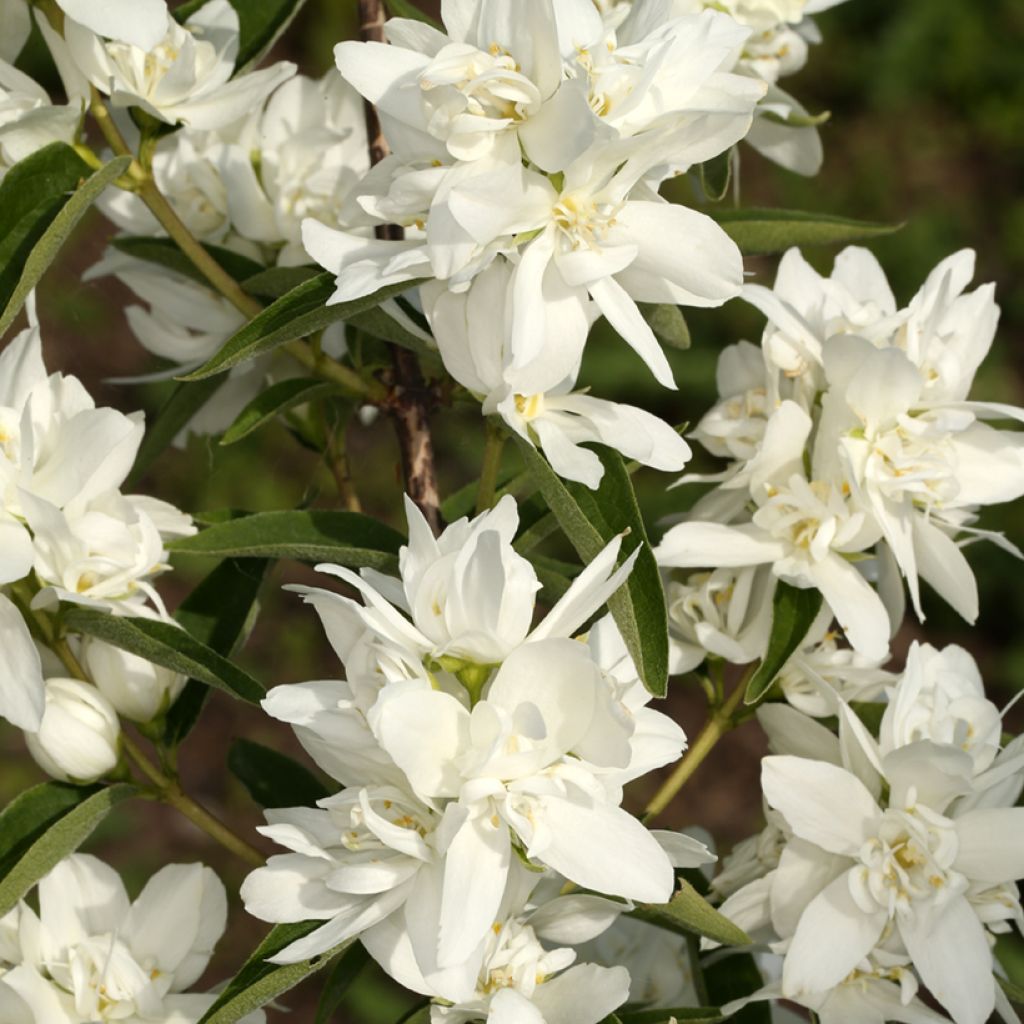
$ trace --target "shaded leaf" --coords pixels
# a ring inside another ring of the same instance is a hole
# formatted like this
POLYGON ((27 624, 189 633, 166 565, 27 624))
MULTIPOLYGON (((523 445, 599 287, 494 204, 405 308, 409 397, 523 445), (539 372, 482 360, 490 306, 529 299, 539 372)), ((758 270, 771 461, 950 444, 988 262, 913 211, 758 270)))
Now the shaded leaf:
POLYGON ((442 366, 438 351, 430 346, 420 337, 410 331, 380 307, 376 307, 348 318, 348 323, 372 337, 409 349, 424 359, 432 362, 438 366, 442 366))
MULTIPOLYGON (((241 648, 251 629, 258 607, 257 598, 269 566, 269 561, 252 559, 242 560, 226 559, 204 578, 178 608, 174 618, 194 637, 222 656, 231 657, 241 648)), ((189 680, 184 689, 165 716, 163 743, 173 746, 181 743, 192 729, 210 692, 209 686, 195 678, 189 680)))
POLYGON ((222 437, 220 444, 226 446, 236 443, 286 412, 317 398, 339 392, 335 384, 312 378, 289 378, 272 385, 262 391, 245 407, 222 437))
POLYGON ((782 252, 793 246, 828 245, 848 244, 890 234, 900 229, 901 225, 875 223, 818 213, 772 209, 712 209, 709 213, 738 246, 744 255, 762 255, 782 252))
POLYGON ((682 878, 679 883, 680 889, 667 904, 640 904, 630 915, 658 926, 682 934, 691 933, 706 937, 724 945, 732 946, 749 945, 751 940, 744 931, 710 905, 689 882, 682 878))
POLYGON ((355 943, 344 952, 334 965, 323 988, 313 1024, 329 1024, 333 1015, 340 1006, 351 985, 370 958, 364 947, 359 943, 355 943))
MULTIPOLYGON (((765 983, 753 955, 738 951, 721 958, 717 958, 703 968, 703 973, 709 999, 723 1006, 735 1000, 748 996, 762 988, 765 983)), ((772 1024, 771 1003, 758 1001, 749 1004, 728 1019, 736 1024, 772 1024)))
POLYGON ((181 628, 169 623, 147 619, 116 616, 95 609, 72 606, 63 611, 63 620, 70 631, 90 635, 156 664, 213 686, 251 703, 258 703, 264 695, 263 687, 250 675, 181 628))
POLYGON ((62 859, 78 849, 115 805, 138 794, 138 788, 132 785, 75 787, 58 783, 45 783, 19 795, 0 815, 0 918, 12 909, 22 897, 62 859))
POLYGON ((213 378, 197 383, 179 383, 147 429, 126 484, 129 489, 135 486, 155 461, 172 443, 198 413, 213 397, 225 382, 227 378, 213 378))
POLYGON ((749 681, 744 699, 746 704, 751 705, 758 703, 763 699, 790 658, 798 649, 822 607, 823 598, 819 590, 811 588, 803 589, 794 587, 780 580, 777 584, 773 600, 773 619, 767 650, 753 677, 749 681))
POLYGON ((230 982, 214 1004, 200 1020, 198 1024, 233 1024, 252 1012, 260 1008, 325 966, 350 945, 351 940, 330 951, 295 964, 279 965, 270 963, 266 960, 322 925, 322 920, 275 926, 230 982))
POLYGON ((272 267, 257 272, 241 281, 242 287, 250 294, 256 297, 271 300, 278 299, 300 285, 321 274, 322 270, 317 266, 300 266, 272 267))
POLYGON ((239 15, 240 26, 238 55, 236 59, 236 69, 240 72, 247 70, 258 63, 285 31, 304 5, 306 0, 229 0, 239 15))
POLYGON ((715 157, 699 165, 698 174, 705 197, 712 202, 721 202, 728 194, 732 180, 733 166, 733 150, 729 149, 715 157))
POLYGON ((424 22, 443 32, 443 26, 422 10, 411 0, 385 0, 385 5, 391 17, 409 18, 424 22))
POLYGON ((380 569, 393 568, 397 563, 398 550, 405 542, 404 537, 388 526, 367 516, 352 512, 314 509, 256 513, 213 525, 193 536, 176 540, 169 544, 171 550, 183 553, 242 558, 289 558, 312 563, 324 561, 356 568, 368 566, 380 569))
POLYGON ((417 282, 410 282, 387 287, 373 294, 349 302, 327 306, 327 301, 336 290, 335 277, 329 273, 323 273, 299 285, 274 302, 227 341, 216 354, 201 367, 181 379, 190 381, 199 380, 218 374, 289 342, 310 335, 331 325, 373 308, 387 299, 416 286, 417 282))
POLYGON ((293 759, 270 748, 244 739, 236 739, 232 744, 228 756, 228 768, 243 783, 253 800, 262 807, 273 808, 314 805, 317 801, 332 794, 323 783, 305 767, 293 759))
POLYGON ((609 600, 608 604, 642 680, 649 691, 657 696, 664 696, 667 690, 668 668, 668 632, 666 604, 660 571, 653 556, 627 468, 618 453, 602 446, 593 446, 606 470, 598 490, 592 491, 580 484, 562 481, 532 445, 516 436, 516 442, 537 486, 567 537, 585 562, 590 562, 611 539, 627 530, 620 557, 624 558, 640 545, 641 550, 630 578, 609 600))
POLYGON ((131 165, 131 156, 117 157, 90 175, 79 185, 83 167, 88 175, 88 167, 70 147, 56 142, 57 150, 49 146, 16 165, 8 172, 0 186, 0 209, 6 204, 33 203, 32 210, 14 227, 8 227, 9 234, 0 243, 0 299, 3 311, 0 315, 0 336, 10 327, 30 293, 43 276, 72 232, 96 198, 131 165), (10 249, 12 239, 23 239, 16 249, 10 249), (11 194, 11 190, 17 190, 17 200, 11 194), (63 170, 55 169, 58 162, 63 170), (50 200, 44 198, 49 192, 50 200))
POLYGON ((684 315, 677 305, 640 303, 638 307, 659 341, 675 350, 688 350, 691 346, 691 336, 684 315))

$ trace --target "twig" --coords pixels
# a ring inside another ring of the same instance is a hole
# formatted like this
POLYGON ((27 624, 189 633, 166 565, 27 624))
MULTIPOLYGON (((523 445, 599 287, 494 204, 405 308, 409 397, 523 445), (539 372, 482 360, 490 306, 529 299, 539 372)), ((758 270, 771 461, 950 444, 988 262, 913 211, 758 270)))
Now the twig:
MULTIPOLYGON (((395 421, 401 455, 405 485, 410 497, 420 509, 435 533, 439 533, 442 526, 440 502, 429 417, 432 398, 425 385, 420 365, 414 353, 397 345, 390 345, 394 384, 390 409, 395 421)), ((384 42, 384 10, 382 0, 359 0, 360 36, 365 42, 384 42)), ((367 102, 364 107, 371 164, 377 164, 387 156, 389 151, 378 114, 373 105, 367 102)), ((405 236, 400 226, 385 225, 377 228, 377 237, 384 240, 398 241, 405 236)))
POLYGON ((479 484, 476 506, 476 513, 479 515, 492 507, 496 496, 497 483, 506 436, 503 430, 492 420, 488 418, 486 442, 479 484))

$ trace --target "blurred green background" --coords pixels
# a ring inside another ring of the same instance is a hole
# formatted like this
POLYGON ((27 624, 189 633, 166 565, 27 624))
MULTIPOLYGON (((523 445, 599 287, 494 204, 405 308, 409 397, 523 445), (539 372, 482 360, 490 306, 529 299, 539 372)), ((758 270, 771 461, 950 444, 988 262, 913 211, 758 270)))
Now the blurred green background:
MULTIPOLYGON (((742 149, 742 204, 822 211, 875 221, 906 222, 901 231, 870 246, 885 265, 899 301, 906 302, 939 259, 964 246, 978 250, 978 282, 996 281, 1004 316, 997 342, 976 383, 975 397, 1024 404, 1020 364, 1024 343, 1024 129, 1024 4, 1019 0, 851 0, 818 19, 826 42, 813 50, 807 69, 784 84, 812 110, 830 110, 833 118, 822 130, 827 160, 820 177, 806 181, 742 149)), ((155 412, 167 391, 162 387, 122 388, 105 381, 153 368, 118 313, 129 297, 117 284, 82 285, 79 274, 100 256, 111 229, 99 216, 92 216, 39 289, 48 365, 80 376, 101 403, 155 412)), ((226 506, 254 510, 292 507, 310 497, 327 506, 335 501, 332 482, 314 454, 299 447, 282 427, 271 427, 226 450, 209 438, 165 454, 144 482, 143 488, 194 512, 226 506)), ((742 337, 757 341, 763 324, 756 312, 735 301, 722 310, 687 313, 694 344, 688 353, 671 353, 680 392, 665 393, 623 342, 601 335, 590 346, 583 379, 598 395, 651 408, 672 422, 696 421, 714 398, 714 365, 720 348, 742 337)), ((898 658, 912 638, 961 643, 976 656, 997 702, 1018 691, 1024 672, 1024 566, 991 546, 977 545, 969 553, 983 592, 980 624, 971 630, 937 600, 926 599, 927 624, 909 623, 897 646, 898 658)), ((706 826, 726 846, 759 826, 758 760, 763 746, 755 728, 747 727, 726 738, 677 803, 669 824, 706 826)), ((182 752, 186 785, 246 833, 258 822, 258 812, 223 767, 229 738, 238 734, 294 753, 296 746, 285 728, 216 694, 205 718, 182 752)), ((335 675, 339 670, 313 615, 278 584, 311 576, 296 566, 280 566, 267 589, 261 620, 242 658, 267 685, 335 675)), ((146 805, 115 814, 89 847, 125 869, 134 885, 168 860, 207 860, 236 888, 241 871, 175 813, 146 805)), ((352 430, 353 469, 367 509, 400 525, 398 457, 389 422, 352 430)), ((354 0, 311 0, 278 50, 314 77, 331 67, 331 46, 354 30, 354 0)), ((482 445, 482 420, 466 411, 450 411, 435 422, 442 483, 451 490, 475 478, 482 445)), ((40 777, 15 731, 0 723, 0 803, 40 777)), ((369 1023, 394 1021, 405 1002, 371 972, 356 988, 350 1020, 369 1023)), ((262 931, 235 905, 232 928, 209 977, 227 977, 262 931)), ((691 500, 683 491, 665 492, 667 478, 645 470, 636 478, 651 525, 691 500)), ((669 705, 692 737, 702 724, 702 702, 695 689, 679 683, 669 705)), ((173 604, 211 565, 183 560, 163 588, 173 604)), ((1024 546, 1024 525, 1017 504, 986 515, 982 521, 1024 546)), ((284 999, 294 1021, 310 1021, 316 993, 299 991, 284 999)), ((774 276, 772 260, 749 264, 765 284, 774 276)), ((834 252, 808 252, 819 269, 827 270, 834 252)), ((24 57, 36 71, 37 48, 24 57)))

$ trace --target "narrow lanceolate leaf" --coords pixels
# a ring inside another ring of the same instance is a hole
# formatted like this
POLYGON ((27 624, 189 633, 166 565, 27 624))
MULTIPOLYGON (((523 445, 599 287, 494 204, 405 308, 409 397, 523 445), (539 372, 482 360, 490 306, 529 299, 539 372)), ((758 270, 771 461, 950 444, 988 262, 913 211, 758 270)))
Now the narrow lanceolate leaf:
POLYGON ((361 944, 357 943, 347 949, 335 963, 323 988, 313 1024, 330 1024, 349 989, 362 969, 369 962, 369 955, 361 944))
POLYGON ((763 699, 789 659, 800 646, 822 606, 822 596, 819 590, 796 588, 780 580, 777 585, 773 601, 773 620, 767 651, 755 673, 748 683, 745 700, 748 705, 756 704, 763 699))
MULTIPOLYGON (((3 305, 0 315, 0 336, 5 332, 17 316, 30 292, 40 280, 90 206, 106 187, 123 174, 131 163, 129 156, 115 158, 93 173, 71 192, 64 189, 55 192, 55 204, 35 205, 33 212, 15 230, 16 234, 28 228, 17 251, 17 262, 5 264, 2 273, 4 284, 13 284, 12 291, 0 290, 0 301, 3 305), (36 239, 28 248, 29 239, 36 239)), ((70 147, 63 146, 62 159, 70 174, 75 174, 75 182, 80 181, 75 165, 83 163, 70 147)), ((0 209, 9 199, 5 191, 18 171, 21 163, 9 172, 0 186, 0 209)), ((19 174, 11 187, 32 189, 36 181, 28 182, 19 174)), ((53 179, 53 189, 59 188, 58 181, 53 179)), ((29 164, 36 157, 30 157, 22 164, 29 164)), ((7 248, 7 239, 0 246, 7 248)))
POLYGON ((793 246, 828 245, 848 244, 890 234, 900 229, 901 225, 875 223, 818 213, 772 209, 753 209, 713 209, 708 211, 737 245, 744 255, 762 255, 782 252, 793 246))
POLYGON ((398 345, 416 353, 423 359, 441 367, 439 352, 430 346, 420 337, 410 331, 379 306, 358 314, 348 319, 348 323, 371 337, 398 345))
POLYGON ((233 1024, 271 1001, 326 965, 350 945, 351 940, 330 951, 295 964, 279 965, 269 963, 267 959, 322 925, 322 920, 275 926, 228 985, 214 1004, 200 1020, 198 1024, 233 1024))
POLYGON ((385 0, 385 7, 391 17, 409 18, 422 21, 441 31, 444 29, 437 21, 420 9, 413 0, 385 0))
POLYGON ((64 611, 63 620, 70 631, 90 635, 159 665, 225 691, 249 703, 258 703, 264 695, 263 687, 250 675, 190 635, 183 629, 169 623, 147 619, 115 616, 98 610, 72 606, 64 611))
MULTIPOLYGON (((134 258, 172 271, 208 287, 208 279, 171 239, 145 236, 120 236, 111 240, 111 245, 118 250, 134 258)), ((204 243, 203 247, 219 266, 237 280, 250 279, 265 271, 261 264, 243 255, 222 247, 204 243)))
POLYGON ((605 473, 598 491, 592 491, 582 485, 560 480, 542 456, 529 443, 517 438, 521 454, 537 485, 566 535, 585 562, 591 561, 612 538, 628 531, 623 543, 622 559, 639 546, 641 550, 634 568, 625 585, 609 600, 608 604, 644 684, 653 695, 664 696, 667 690, 668 668, 668 632, 666 604, 660 572, 653 556, 627 468, 618 453, 600 446, 594 448, 604 465, 605 473))
POLYGON ((257 395, 242 411, 223 436, 220 443, 226 446, 236 443, 281 415, 312 400, 335 393, 339 390, 334 384, 313 378, 290 378, 272 385, 257 395))
POLYGON ((230 0, 239 15, 240 28, 239 51, 236 60, 236 70, 242 73, 258 63, 285 31, 304 5, 306 0, 230 0))
POLYGON ((667 304, 656 304, 640 303, 639 309, 659 341, 672 348, 679 350, 688 350, 691 346, 691 336, 685 318, 678 306, 667 304))
POLYGON ((398 550, 405 543, 403 536, 385 524, 361 514, 344 511, 322 510, 295 510, 258 513, 216 524, 191 537, 176 540, 169 545, 171 550, 183 553, 242 558, 288 558, 313 563, 325 561, 353 568, 370 567, 389 570, 396 565, 398 550))
POLYGON ((244 739, 235 739, 228 754, 228 768, 244 785, 255 802, 263 807, 271 808, 314 805, 317 801, 330 795, 330 791, 305 767, 291 758, 272 749, 244 739))
POLYGON ((734 946, 751 944, 751 940, 744 931, 716 910, 686 880, 681 880, 679 890, 668 904, 641 904, 630 915, 660 927, 683 934, 690 933, 706 937, 724 945, 734 946))
MULTIPOLYGON (((762 988, 765 983, 753 954, 733 950, 729 955, 705 964, 702 971, 709 1001, 722 1006, 750 995, 762 988)), ((731 1024, 773 1024, 771 1003, 766 1001, 751 1002, 729 1019, 731 1024)))
MULTIPOLYGON (((249 559, 244 560, 226 559, 201 581, 175 612, 175 618, 191 636, 224 657, 231 657, 242 647, 253 625, 258 609, 258 595, 269 566, 267 560, 249 559)), ((210 686, 192 677, 167 713, 164 724, 164 742, 171 746, 179 745, 192 729, 210 692, 210 686)))
POLYGON ((703 192, 707 199, 715 203, 720 202, 728 195, 733 175, 733 150, 729 149, 716 157, 699 165, 698 174, 703 192))
POLYGON ((182 379, 199 380, 222 373, 236 365, 249 361, 288 342, 304 337, 377 306, 388 299, 415 286, 416 282, 389 286, 371 295, 345 303, 325 305, 336 289, 334 274, 322 273, 298 286, 274 302, 225 343, 219 351, 200 368, 182 379))
POLYGON ((134 487, 156 460, 169 446, 200 410, 206 406, 225 382, 226 378, 213 378, 199 382, 178 384, 148 428, 138 451, 132 471, 127 482, 128 489, 134 487))
POLYGON ((127 784, 108 786, 77 787, 58 783, 45 783, 21 794, 0 813, 0 918, 12 909, 22 897, 62 859, 77 849, 89 836, 114 806, 138 794, 137 787, 127 784))
POLYGON ((298 286, 323 273, 320 267, 306 266, 273 267, 257 272, 239 282, 249 294, 262 299, 273 300, 280 298, 298 286))

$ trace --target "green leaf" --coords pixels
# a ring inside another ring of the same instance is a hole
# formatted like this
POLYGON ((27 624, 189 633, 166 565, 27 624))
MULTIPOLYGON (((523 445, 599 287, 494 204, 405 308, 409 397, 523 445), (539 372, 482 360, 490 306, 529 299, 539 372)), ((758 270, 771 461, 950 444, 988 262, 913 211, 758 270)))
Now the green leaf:
POLYGON ((691 933, 706 937, 721 944, 731 946, 749 945, 751 940, 744 931, 712 907, 685 878, 679 881, 680 889, 667 904, 641 904, 630 915, 663 928, 682 934, 691 933))
POLYGON ((265 808, 312 806, 319 800, 330 795, 330 791, 306 768, 291 758, 272 749, 244 739, 235 739, 228 754, 228 768, 244 785, 255 802, 265 808))
POLYGON ((637 306, 660 342, 674 349, 687 351, 691 346, 691 336, 684 316, 678 306, 667 304, 657 304, 641 303, 637 306))
POLYGON ((421 338, 410 331, 381 308, 377 307, 351 317, 348 321, 352 326, 375 338, 409 349, 425 359, 441 367, 439 352, 430 346, 421 338))
MULTIPOLYGON (((207 287, 210 282, 173 240, 166 238, 138 236, 120 236, 112 239, 110 244, 118 250, 136 259, 168 269, 207 287)), ((261 264, 243 255, 216 245, 204 244, 203 247, 219 266, 236 280, 243 281, 257 277, 265 271, 261 264)))
POLYGON ((427 23, 440 31, 444 31, 442 26, 433 18, 420 9, 412 0, 385 0, 385 5, 391 17, 409 18, 427 23))
POLYGON ((725 1019, 717 1007, 682 1007, 684 1008, 663 1009, 628 1012, 620 1012, 619 1017, 622 1024, 669 1024, 673 1019, 682 1024, 714 1024, 725 1019))
POLYGON ((698 172, 703 192, 707 199, 715 203, 721 202, 728 194, 732 180, 733 164, 733 150, 730 149, 699 165, 698 172))
POLYGON ((108 786, 75 787, 58 783, 45 783, 21 794, 5 808, 0 817, 0 918, 10 911, 24 895, 62 859, 77 849, 89 836, 115 805, 138 794, 137 787, 127 784, 108 786))
POLYGON ((313 1024, 330 1024, 331 1019, 340 1006, 348 990, 362 969, 369 960, 369 955, 361 944, 357 943, 348 948, 336 962, 323 988, 313 1024))
POLYGON ((516 441, 528 470, 567 537, 585 562, 591 562, 612 538, 627 530, 619 560, 641 546, 636 564, 626 583, 609 599, 608 604, 644 684, 653 695, 664 696, 667 690, 668 668, 668 632, 666 604, 660 571, 653 556, 627 468, 618 453, 602 446, 594 447, 606 470, 598 490, 592 491, 580 484, 562 481, 535 448, 517 436, 516 441))
MULTIPOLYGON (((714 959, 702 969, 709 1000, 723 1006, 738 999, 747 997, 764 986, 764 981, 752 953, 735 951, 726 956, 714 959)), ((752 1002, 728 1019, 731 1024, 772 1024, 771 1002, 752 1002)))
POLYGON ((256 297, 271 300, 280 298, 295 288, 321 274, 322 270, 317 266, 300 266, 272 267, 258 272, 240 281, 244 289, 250 294, 256 297))
POLYGON ((883 716, 888 705, 882 702, 870 702, 850 701, 850 707, 874 737, 878 737, 883 716))
POLYGON ((226 446, 236 443, 289 410, 315 399, 337 392, 338 388, 332 383, 312 378, 289 378, 272 385, 260 393, 245 407, 222 437, 220 444, 226 446))
POLYGON ((416 281, 388 286, 373 294, 345 303, 326 305, 336 289, 335 276, 329 273, 322 273, 296 287, 274 302, 225 343, 219 351, 200 368, 182 378, 189 381, 200 380, 222 373, 241 363, 249 361, 290 341, 302 338, 373 308, 388 299, 418 285, 416 281))
POLYGON ((161 455, 201 409, 205 407, 225 382, 227 378, 213 378, 197 383, 179 383, 147 429, 126 485, 129 489, 136 485, 156 460, 161 455))
POLYGON ((388 526, 367 516, 352 512, 314 509, 256 513, 214 525, 191 537, 176 540, 168 544, 171 550, 183 553, 242 558, 288 558, 312 563, 327 561, 353 568, 370 567, 387 570, 396 567, 398 550, 405 542, 403 536, 388 526))
POLYGON ((214 1004, 200 1020, 198 1024, 233 1024, 263 1006, 325 966, 350 945, 351 939, 330 951, 295 964, 281 965, 269 963, 267 959, 324 924, 323 920, 275 926, 230 982, 214 1004))
POLYGON ((791 656, 800 646, 821 608, 823 600, 820 591, 811 588, 803 589, 794 587, 780 580, 777 584, 773 602, 773 616, 767 651, 755 673, 749 681, 744 699, 747 705, 757 704, 763 699, 791 656))
MULTIPOLYGON (((34 203, 33 208, 0 245, 0 301, 4 305, 0 316, 0 336, 11 326, 31 291, 40 280, 90 206, 106 187, 123 174, 131 164, 131 156, 117 157, 93 173, 76 188, 83 172, 88 174, 88 167, 70 147, 55 143, 59 149, 53 153, 66 171, 47 177, 42 168, 35 170, 37 159, 53 149, 51 145, 12 168, 0 185, 0 209, 7 203, 34 203), (15 252, 10 251, 11 238, 23 239, 15 252), (14 200, 9 189, 16 189, 20 194, 14 200), (49 194, 50 200, 40 198, 49 194)), ((51 156, 42 161, 43 168, 52 167, 51 156)))
POLYGON ((63 611, 63 620, 69 630, 92 636, 143 658, 153 663, 206 683, 251 703, 258 703, 266 692, 254 678, 181 628, 166 622, 147 619, 116 616, 94 609, 72 606, 63 611))
POLYGON ((846 244, 887 235, 898 230, 903 226, 862 221, 825 214, 773 209, 753 209, 712 209, 709 213, 738 246, 744 255, 762 255, 782 252, 793 246, 828 245, 846 244))
MULTIPOLYGON (((175 614, 176 620, 197 640, 222 656, 231 657, 240 649, 249 633, 258 609, 258 595, 270 563, 264 560, 243 560, 225 559, 183 601, 175 614)), ((199 680, 192 678, 165 716, 163 741, 171 747, 180 744, 193 729, 211 688, 199 680)))
POLYGON ((304 5, 305 0, 230 0, 238 14, 240 25, 239 52, 236 61, 237 73, 248 70, 258 63, 285 31, 304 5))

